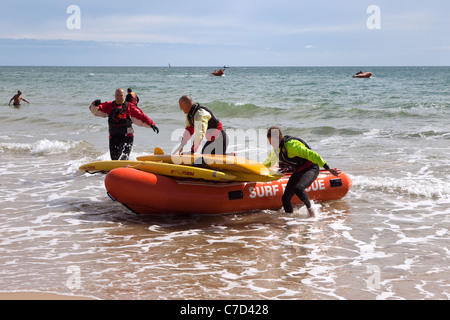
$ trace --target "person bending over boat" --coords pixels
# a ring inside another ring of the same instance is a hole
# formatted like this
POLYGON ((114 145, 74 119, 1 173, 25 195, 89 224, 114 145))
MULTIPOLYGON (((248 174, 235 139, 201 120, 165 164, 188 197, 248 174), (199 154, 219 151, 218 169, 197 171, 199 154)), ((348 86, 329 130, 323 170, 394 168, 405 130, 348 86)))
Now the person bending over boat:
POLYGON ((195 104, 190 96, 184 95, 179 100, 180 109, 186 114, 186 121, 187 125, 180 145, 174 152, 175 155, 177 153, 182 154, 183 148, 194 135, 191 151, 191 155, 197 152, 205 137, 207 141, 202 149, 202 154, 213 155, 225 155, 228 143, 228 139, 226 133, 223 129, 222 123, 219 120, 210 109, 197 103, 195 104))
POLYGON ((152 128, 154 132, 159 133, 159 130, 154 121, 144 114, 142 110, 132 103, 125 101, 125 92, 121 87, 115 91, 115 101, 101 103, 101 100, 95 100, 89 107, 90 111, 96 116, 105 118, 108 117, 109 131, 109 145, 111 160, 128 160, 132 149, 134 138, 134 131, 132 125, 133 123, 139 126, 150 128, 152 128))
POLYGON ((285 170, 294 171, 289 179, 282 197, 283 207, 286 213, 293 213, 293 208, 291 200, 294 195, 297 195, 307 208, 310 217, 314 217, 315 213, 305 189, 309 187, 319 175, 321 166, 335 176, 339 176, 339 171, 331 168, 328 165, 317 152, 313 151, 306 142, 301 139, 286 135, 284 138, 279 127, 272 127, 268 129, 267 136, 269 142, 273 148, 269 157, 262 163, 269 168, 279 161, 280 168, 285 170))

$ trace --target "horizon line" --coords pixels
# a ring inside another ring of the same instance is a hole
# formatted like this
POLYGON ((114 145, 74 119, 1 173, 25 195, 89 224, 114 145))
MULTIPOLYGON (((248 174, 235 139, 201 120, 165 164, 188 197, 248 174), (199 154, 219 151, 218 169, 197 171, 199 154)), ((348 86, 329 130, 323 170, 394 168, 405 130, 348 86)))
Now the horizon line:
MULTIPOLYGON (((265 65, 225 65, 228 69, 239 68, 362 68, 360 67, 369 68, 398 67, 450 67, 450 65, 363 65, 309 65, 265 65)), ((223 67, 218 67, 214 65, 182 65, 178 66, 156 65, 0 65, 0 67, 55 67, 82 68, 97 67, 138 68, 186 68, 190 67, 197 68, 225 68, 223 67)))

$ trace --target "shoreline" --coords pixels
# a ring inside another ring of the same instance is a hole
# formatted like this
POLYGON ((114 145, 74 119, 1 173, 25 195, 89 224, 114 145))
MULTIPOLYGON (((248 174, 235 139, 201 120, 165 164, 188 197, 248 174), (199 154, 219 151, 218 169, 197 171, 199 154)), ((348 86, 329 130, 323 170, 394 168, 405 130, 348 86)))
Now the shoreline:
POLYGON ((92 297, 76 296, 53 293, 38 292, 0 292, 0 300, 96 300, 92 297))

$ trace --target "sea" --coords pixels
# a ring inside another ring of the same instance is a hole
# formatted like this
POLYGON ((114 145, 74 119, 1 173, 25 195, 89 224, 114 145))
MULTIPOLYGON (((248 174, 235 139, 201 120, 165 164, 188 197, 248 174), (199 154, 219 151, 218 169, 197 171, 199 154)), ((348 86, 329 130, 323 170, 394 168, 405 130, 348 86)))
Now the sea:
POLYGON ((450 295, 450 67, 229 67, 221 78, 209 75, 216 67, 5 67, 0 67, 0 285, 0 292, 46 292, 111 300, 446 300, 450 295), (93 100, 112 101, 117 88, 129 87, 140 97, 139 107, 160 127, 159 135, 150 129, 135 126, 135 139, 131 159, 153 153, 156 146, 169 153, 177 147, 187 121, 177 102, 185 94, 214 111, 230 137, 229 152, 263 162, 271 150, 264 136, 269 126, 280 126, 284 134, 301 137, 333 167, 344 171, 354 182, 344 199, 313 204, 318 216, 310 219, 305 208, 299 205, 291 215, 281 209, 221 215, 174 215, 140 216, 109 198, 104 185, 105 173, 90 174, 79 171, 80 166, 91 161, 109 160, 107 119, 93 116, 88 108, 93 100), (29 102, 18 107, 7 104, 18 89, 29 102), (370 79, 353 79, 352 75, 361 70, 374 73, 370 79))

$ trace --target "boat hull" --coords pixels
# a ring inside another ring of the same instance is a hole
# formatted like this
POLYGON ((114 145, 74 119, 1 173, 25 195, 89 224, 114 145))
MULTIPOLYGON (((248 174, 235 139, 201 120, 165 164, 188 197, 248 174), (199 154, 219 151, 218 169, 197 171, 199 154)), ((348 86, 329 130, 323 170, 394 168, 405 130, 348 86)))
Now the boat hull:
MULTIPOLYGON (((282 195, 290 176, 285 176, 279 180, 264 182, 215 182, 199 181, 188 179, 177 179, 141 171, 131 168, 117 168, 108 173, 105 179, 105 186, 110 197, 122 204, 132 211, 138 214, 199 214, 212 215, 255 211, 267 209, 272 209, 276 210, 282 207, 282 195)), ((352 184, 351 180, 343 171, 338 178, 325 171, 321 171, 320 175, 307 190, 310 199, 318 202, 323 201, 337 200, 343 198, 348 192, 352 184)), ((292 200, 293 205, 302 203, 295 195, 292 200)))
POLYGON ((367 72, 367 73, 360 74, 358 75, 354 75, 353 78, 369 78, 373 75, 372 74, 371 72, 367 72))

